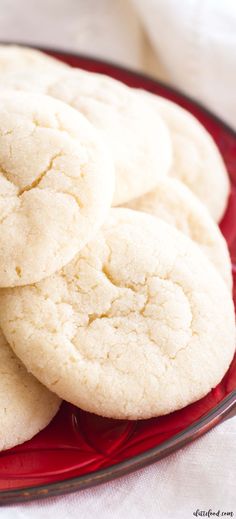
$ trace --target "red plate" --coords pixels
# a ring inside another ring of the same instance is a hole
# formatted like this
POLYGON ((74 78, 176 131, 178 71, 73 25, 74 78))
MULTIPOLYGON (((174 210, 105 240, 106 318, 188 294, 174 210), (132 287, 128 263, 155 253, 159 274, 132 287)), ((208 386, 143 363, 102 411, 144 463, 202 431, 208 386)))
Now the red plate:
MULTIPOLYGON (((123 421, 104 419, 82 411, 66 403, 63 404, 57 416, 47 428, 30 441, 13 449, 0 453, 0 503, 9 503, 69 492, 97 484, 127 473, 157 460, 165 456, 201 435, 211 428, 236 409, 236 356, 231 366, 221 383, 204 398, 196 403, 170 415, 154 419, 138 421, 123 421)), ((227 240, 230 249, 235 277, 234 290, 234 298, 236 303, 236 253, 236 133, 214 116, 200 106, 176 91, 152 79, 117 66, 85 57, 58 52, 48 51, 49 53, 70 64, 88 70, 107 74, 122 81, 130 86, 145 89, 170 99, 192 112, 204 125, 212 135, 222 153, 231 178, 232 188, 229 203, 221 228, 227 240)))

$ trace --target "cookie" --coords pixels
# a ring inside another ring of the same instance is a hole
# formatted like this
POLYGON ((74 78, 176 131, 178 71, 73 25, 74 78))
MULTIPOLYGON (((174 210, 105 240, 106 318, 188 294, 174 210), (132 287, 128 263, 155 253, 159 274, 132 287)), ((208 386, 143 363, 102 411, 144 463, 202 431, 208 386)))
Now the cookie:
POLYGON ((153 191, 129 202, 125 206, 132 209, 146 212, 162 219, 187 235, 201 247, 204 252, 216 267, 230 289, 232 289, 232 273, 231 262, 227 244, 218 227, 211 217, 208 211, 198 198, 182 183, 176 179, 172 178, 167 178, 160 181, 153 191))
POLYGON ((169 133, 161 118, 153 114, 153 108, 148 106, 146 102, 134 95, 133 91, 123 84, 107 76, 78 70, 69 70, 65 76, 56 81, 48 88, 47 93, 51 96, 58 98, 77 109, 86 116, 91 123, 98 129, 105 138, 114 159, 116 178, 116 184, 113 205, 118 205, 149 191, 157 184, 159 178, 165 176, 170 167, 172 154, 169 133))
POLYGON ((1 331, 0 332, 0 357, 1 361, 0 380, 0 415, 1 419, 0 442, 0 451, 13 447, 30 439, 47 426, 59 409, 60 399, 43 386, 28 372, 21 362, 15 355, 9 346, 1 331))
POLYGON ((44 74, 47 72, 62 70, 60 71, 65 71, 70 68, 68 65, 38 50, 27 47, 8 44, 0 44, 0 73, 1 75, 18 72, 23 75, 23 72, 28 72, 32 73, 36 72, 44 74))
POLYGON ((36 282, 53 273, 71 260, 74 256, 91 238, 106 217, 112 200, 114 185, 114 168, 107 149, 90 123, 79 113, 60 101, 41 95, 18 92, 1 92, 0 97, 0 227, 0 286, 16 286, 36 282))
POLYGON ((122 208, 111 210, 109 218, 94 240, 87 245, 70 264, 54 275, 35 285, 2 290, 0 294, 0 323, 9 343, 31 372, 42 382, 60 396, 85 410, 107 417, 125 419, 139 419, 162 415, 183 407, 203 397, 221 380, 232 359, 235 347, 235 321, 233 303, 228 289, 216 270, 200 249, 187 237, 168 224, 147 214, 122 208))
POLYGON ((173 154, 173 158, 172 165, 170 169, 170 175, 177 178, 187 185, 200 199, 207 207, 211 215, 215 221, 219 222, 224 214, 227 205, 230 188, 229 180, 226 168, 220 153, 212 137, 201 123, 190 113, 176 104, 164 98, 143 91, 138 96, 149 101, 147 102, 157 114, 162 117, 169 129, 172 144, 173 154))
POLYGON ((4 72, 1 76, 0 91, 9 91, 14 90, 26 92, 45 94, 47 95, 47 92, 50 86, 56 79, 59 80, 65 74, 60 68, 55 70, 49 71, 46 73, 42 73, 36 69, 30 70, 30 66, 29 68, 4 72))

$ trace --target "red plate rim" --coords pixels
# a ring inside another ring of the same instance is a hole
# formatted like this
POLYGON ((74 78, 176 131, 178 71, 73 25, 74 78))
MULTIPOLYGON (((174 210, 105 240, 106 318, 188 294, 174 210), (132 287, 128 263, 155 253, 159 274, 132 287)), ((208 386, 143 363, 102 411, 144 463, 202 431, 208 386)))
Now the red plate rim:
MULTIPOLYGON (((18 502, 29 501, 40 498, 49 497, 70 493, 103 483, 122 476, 155 462, 165 457, 204 434, 220 422, 236 413, 236 390, 233 390, 229 395, 202 417, 183 431, 173 436, 156 447, 147 450, 122 462, 113 465, 104 469, 94 471, 88 474, 53 483, 22 488, 4 491, 0 491, 0 506, 7 504, 12 504, 18 502)), ((9 42, 5 41, 0 44, 10 44, 29 47, 38 49, 52 55, 59 55, 66 58, 73 57, 87 63, 102 65, 106 65, 115 71, 126 73, 131 77, 144 80, 150 88, 157 86, 165 88, 171 93, 179 95, 184 100, 197 107, 211 119, 236 138, 236 132, 229 125, 203 106, 178 90, 141 72, 136 71, 107 60, 98 59, 88 55, 66 51, 57 48, 47 47, 15 42, 9 42)))
POLYGON ((0 493, 0 506, 7 504, 12 504, 18 502, 29 501, 41 498, 51 497, 66 494, 98 485, 128 474, 160 460, 203 435, 219 423, 233 415, 236 409, 236 390, 234 390, 215 407, 200 419, 183 431, 175 435, 161 444, 140 454, 101 470, 94 471, 88 474, 53 483, 22 488, 20 489, 4 491, 0 493))

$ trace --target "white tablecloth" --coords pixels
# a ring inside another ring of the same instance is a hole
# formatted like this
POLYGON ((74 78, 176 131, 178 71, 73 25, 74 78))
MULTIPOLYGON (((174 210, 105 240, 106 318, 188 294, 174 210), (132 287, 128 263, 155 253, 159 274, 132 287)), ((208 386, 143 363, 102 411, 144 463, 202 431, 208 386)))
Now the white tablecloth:
MULTIPOLYGON (((236 128, 236 0, 29 0, 0 0, 0 40, 12 40, 54 46, 104 57, 153 74, 176 86, 202 102, 236 128)), ((131 475, 107 484, 71 495, 3 508, 0 511, 0 519, 41 519, 52 517, 59 519, 87 519, 91 518, 134 519, 190 519, 198 509, 198 517, 211 516, 209 510, 219 515, 228 511, 228 517, 236 516, 236 417, 225 422, 197 441, 164 460, 131 475)))

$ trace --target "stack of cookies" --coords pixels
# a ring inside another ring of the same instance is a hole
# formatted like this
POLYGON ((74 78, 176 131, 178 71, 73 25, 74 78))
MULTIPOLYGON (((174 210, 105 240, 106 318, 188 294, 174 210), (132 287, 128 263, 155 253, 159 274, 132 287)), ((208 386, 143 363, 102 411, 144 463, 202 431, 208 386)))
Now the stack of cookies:
POLYGON ((62 399, 93 413, 116 419, 140 419, 160 416, 181 408, 201 398, 219 383, 230 365, 235 349, 235 323, 232 289, 231 263, 226 243, 217 225, 225 210, 229 193, 229 181, 222 158, 210 135, 194 117, 174 103, 142 91, 136 91, 109 77, 74 69, 35 50, 1 45, 0 50, 0 287, 1 416, 0 449, 6 449, 28 440, 48 424, 58 410, 62 399))

